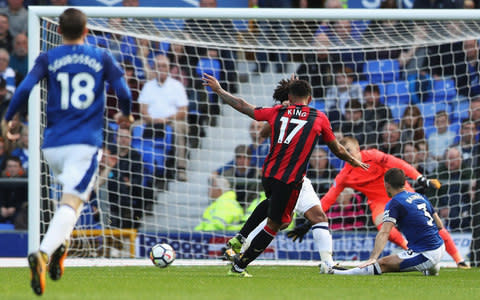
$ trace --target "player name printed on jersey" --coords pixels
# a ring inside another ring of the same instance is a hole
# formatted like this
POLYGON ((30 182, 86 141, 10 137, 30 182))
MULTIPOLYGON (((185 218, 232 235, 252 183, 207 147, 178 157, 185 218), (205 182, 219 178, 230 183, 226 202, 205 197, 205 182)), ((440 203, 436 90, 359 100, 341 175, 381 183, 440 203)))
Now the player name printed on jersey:
POLYGON ((55 73, 59 69, 67 65, 72 64, 82 64, 87 66, 91 68, 96 72, 100 72, 103 67, 101 63, 94 58, 88 55, 82 54, 70 54, 62 57, 53 61, 53 62, 48 65, 48 70, 55 73))
POLYGON ((305 117, 307 116, 307 112, 302 110, 302 108, 300 107, 296 107, 293 109, 289 109, 287 110, 287 114, 290 116, 305 117))

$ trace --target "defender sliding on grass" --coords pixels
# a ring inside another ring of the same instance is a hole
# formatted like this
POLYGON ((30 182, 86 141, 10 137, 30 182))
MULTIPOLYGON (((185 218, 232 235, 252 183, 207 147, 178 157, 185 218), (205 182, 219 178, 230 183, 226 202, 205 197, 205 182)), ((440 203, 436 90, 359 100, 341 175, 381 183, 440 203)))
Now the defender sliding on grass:
POLYGON ((324 268, 320 270, 327 271, 331 274, 346 275, 378 275, 389 272, 399 272, 420 271, 427 275, 438 275, 439 269, 439 262, 445 250, 443 241, 439 234, 437 226, 433 217, 434 210, 430 203, 423 195, 405 190, 405 185, 406 179, 403 170, 396 168, 392 168, 385 173, 384 179, 386 191, 391 199, 386 206, 383 218, 383 224, 376 237, 375 244, 369 260, 357 267, 349 270, 333 270, 324 268), (390 232, 396 224, 400 231, 404 234, 409 242, 407 250, 378 259, 387 243, 390 232))

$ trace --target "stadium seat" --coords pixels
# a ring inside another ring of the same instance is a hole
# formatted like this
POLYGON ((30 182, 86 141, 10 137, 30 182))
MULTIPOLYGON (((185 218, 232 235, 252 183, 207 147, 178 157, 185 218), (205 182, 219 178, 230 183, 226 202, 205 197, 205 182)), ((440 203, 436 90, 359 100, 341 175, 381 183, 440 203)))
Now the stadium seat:
POLYGON ((385 86, 385 104, 390 106, 395 105, 406 105, 410 104, 411 100, 409 90, 408 81, 397 81, 395 82, 387 83, 385 86))
POLYGON ((0 223, 0 230, 14 230, 14 225, 9 223, 0 223))
POLYGON ((145 173, 150 175, 157 174, 164 174, 165 172, 166 162, 168 154, 171 153, 173 145, 173 131, 172 126, 166 125, 164 131, 164 136, 161 137, 149 138, 144 137, 144 133, 145 125, 139 125, 132 128, 132 147, 139 151, 142 156, 142 159, 145 163, 145 173))
POLYGON ((390 108, 393 117, 396 121, 400 121, 407 106, 410 105, 411 99, 408 87, 408 81, 394 81, 396 82, 387 83, 384 88, 385 92, 385 104, 390 108))
POLYGON ((454 79, 442 79, 438 80, 433 80, 433 87, 431 92, 427 99, 428 102, 450 102, 455 99, 457 94, 454 79))
POLYGON ((325 101, 322 99, 316 99, 318 100, 313 100, 310 104, 311 107, 316 108, 316 109, 325 113, 325 101))
POLYGON ((369 60, 364 63, 363 72, 365 75, 368 82, 373 83, 389 82, 394 81, 399 79, 400 75, 400 68, 398 60, 384 59, 386 60, 369 60))

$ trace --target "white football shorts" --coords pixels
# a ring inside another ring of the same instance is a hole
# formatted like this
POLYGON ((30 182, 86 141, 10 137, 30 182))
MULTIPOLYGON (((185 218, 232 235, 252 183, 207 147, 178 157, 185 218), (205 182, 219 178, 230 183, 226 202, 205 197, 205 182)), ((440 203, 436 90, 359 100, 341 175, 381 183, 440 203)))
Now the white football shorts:
POLYGON ((303 182, 302 186, 295 208, 295 212, 303 216, 305 212, 316 205, 321 205, 320 200, 314 189, 310 180, 306 177, 305 176, 303 182))
POLYGON ((43 149, 44 156, 47 161, 49 166, 55 177, 62 185, 62 193, 71 194, 77 196, 84 201, 87 201, 94 186, 97 175, 99 163, 102 155, 102 149, 89 145, 75 144, 77 145, 68 145, 56 147, 52 147, 43 149))
POLYGON ((416 270, 421 272, 430 270, 436 266, 440 262, 445 250, 445 246, 443 243, 439 248, 432 250, 418 253, 411 250, 405 250, 397 254, 398 257, 403 260, 400 264, 400 271, 403 272, 414 271, 416 270))

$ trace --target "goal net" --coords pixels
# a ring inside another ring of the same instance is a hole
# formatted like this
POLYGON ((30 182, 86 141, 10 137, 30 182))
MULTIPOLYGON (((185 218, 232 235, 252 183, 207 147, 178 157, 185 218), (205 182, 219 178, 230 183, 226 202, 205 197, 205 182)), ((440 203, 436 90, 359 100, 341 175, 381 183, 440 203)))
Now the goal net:
MULTIPOLYGON (((312 106, 326 113, 338 138, 352 136, 358 140, 362 149, 375 148, 405 160, 429 178, 439 178, 443 187, 436 191, 413 186, 429 196, 464 257, 469 254, 473 236, 478 239, 480 213, 475 205, 479 200, 476 185, 479 151, 477 130, 480 123, 479 39, 480 23, 471 16, 480 17, 477 12, 426 11, 418 14, 410 10, 284 10, 83 8, 89 17, 88 26, 90 30, 86 43, 108 49, 124 68, 133 97, 133 110, 136 121, 130 131, 118 129, 113 120, 117 111, 116 96, 107 89, 104 153, 99 171, 100 177, 91 201, 85 206, 73 234, 70 255, 84 257, 126 257, 147 258, 149 248, 159 242, 169 243, 176 250, 178 258, 219 259, 225 242, 237 231, 256 205, 264 198, 259 173, 271 141, 260 137, 260 125, 225 105, 209 90, 202 87, 201 74, 207 73, 216 77, 225 89, 257 106, 274 105, 272 94, 279 80, 290 78, 292 72, 311 83, 313 90, 312 106), (168 58, 169 76, 181 83, 180 88, 165 94, 160 71, 164 56, 168 58), (157 93, 144 92, 149 80, 158 86, 157 93), (181 110, 186 111, 183 121, 172 122, 172 115, 182 116, 181 110), (160 112, 151 107, 162 107, 160 112)), ((334 240, 334 260, 366 260, 373 247, 376 230, 365 194, 346 188, 327 213, 334 240)), ((60 190, 43 159, 31 168, 38 171, 38 184, 32 201, 37 201, 40 193, 40 220, 31 215, 31 232, 38 237, 44 234, 60 198, 60 190)), ((321 142, 312 155, 308 175, 320 198, 326 193, 343 165, 321 142)), ((317 247, 310 232, 302 243, 293 242, 280 233, 262 257, 282 261, 295 259, 319 260, 317 247)), ((62 11, 44 8, 37 11, 37 43, 30 43, 31 53, 47 50, 62 43, 57 31, 57 17, 62 11)), ((30 110, 30 127, 40 125, 39 135, 45 126, 45 103, 47 91, 42 83, 39 96, 42 101, 37 110, 30 110)), ((389 243, 385 253, 395 251, 396 245, 389 243)), ((295 215, 296 224, 305 220, 299 215, 295 215)))

